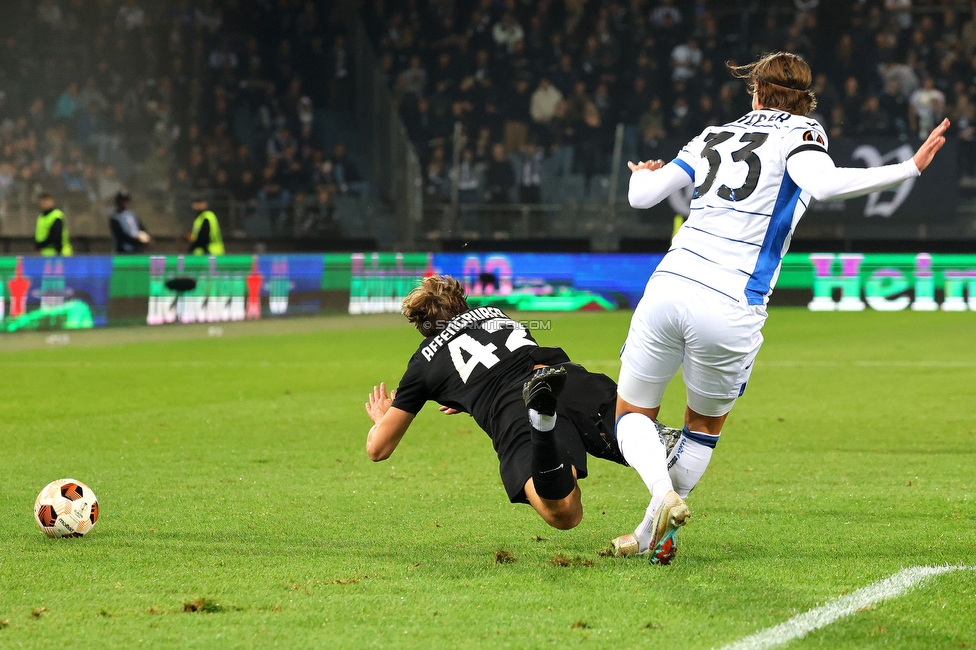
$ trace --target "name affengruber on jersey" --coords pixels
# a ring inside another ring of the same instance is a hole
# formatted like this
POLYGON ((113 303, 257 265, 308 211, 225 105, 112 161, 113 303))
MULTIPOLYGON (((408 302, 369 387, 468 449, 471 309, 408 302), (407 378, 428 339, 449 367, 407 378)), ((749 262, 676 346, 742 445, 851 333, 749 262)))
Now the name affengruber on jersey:
MULTIPOLYGON (((428 362, 432 360, 437 350, 447 343, 456 335, 466 330, 475 328, 494 332, 502 330, 525 330, 524 326, 518 322, 511 319, 497 307, 478 307, 462 314, 446 322, 442 330, 421 350, 422 355, 428 362)), ((536 345, 533 341, 523 338, 524 345, 536 345)))

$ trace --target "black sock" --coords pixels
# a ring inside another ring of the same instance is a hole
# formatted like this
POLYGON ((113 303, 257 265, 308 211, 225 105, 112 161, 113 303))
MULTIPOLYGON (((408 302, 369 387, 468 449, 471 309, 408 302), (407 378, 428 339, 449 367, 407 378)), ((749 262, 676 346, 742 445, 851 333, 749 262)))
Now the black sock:
POLYGON ((532 477, 535 490, 538 495, 544 499, 551 500, 560 500, 572 493, 576 485, 572 470, 572 465, 568 457, 557 442, 554 431, 542 432, 534 428, 531 433, 532 439, 532 477))

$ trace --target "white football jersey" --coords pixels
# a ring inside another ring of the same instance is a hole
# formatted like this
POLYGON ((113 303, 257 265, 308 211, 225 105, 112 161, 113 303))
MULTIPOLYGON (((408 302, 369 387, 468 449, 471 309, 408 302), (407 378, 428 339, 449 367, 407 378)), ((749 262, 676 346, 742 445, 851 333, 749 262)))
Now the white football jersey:
POLYGON ((826 152, 827 138, 823 128, 816 120, 773 109, 761 109, 749 113, 733 123, 709 127, 682 149, 673 162, 687 172, 695 184, 690 216, 675 236, 670 250, 655 271, 684 277, 726 295, 734 300, 754 305, 765 305, 774 286, 795 227, 810 202, 810 195, 798 187, 787 172, 787 160, 792 154, 810 150, 826 152))

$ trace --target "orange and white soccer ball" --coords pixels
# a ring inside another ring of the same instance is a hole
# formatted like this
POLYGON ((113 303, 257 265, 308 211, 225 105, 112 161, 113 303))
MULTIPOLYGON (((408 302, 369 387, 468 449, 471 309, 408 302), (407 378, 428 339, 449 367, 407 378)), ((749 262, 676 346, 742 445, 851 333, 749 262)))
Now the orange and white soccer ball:
POLYGON ((92 489, 79 481, 70 478, 53 481, 44 488, 37 497, 34 508, 35 519, 38 525, 47 536, 55 538, 66 537, 81 537, 90 531, 98 520, 99 510, 97 499, 92 489))

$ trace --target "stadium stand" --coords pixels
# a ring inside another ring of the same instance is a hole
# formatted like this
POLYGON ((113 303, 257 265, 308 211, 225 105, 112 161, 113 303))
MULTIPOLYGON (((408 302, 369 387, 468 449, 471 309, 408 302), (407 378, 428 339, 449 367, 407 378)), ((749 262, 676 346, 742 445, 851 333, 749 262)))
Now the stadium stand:
MULTIPOLYGON (((0 236, 27 236, 32 230, 37 194, 51 190, 67 210, 73 237, 107 237, 106 214, 115 191, 126 186, 151 233, 175 236, 187 229, 189 194, 205 191, 224 216, 228 238, 330 239, 371 237, 384 246, 417 241, 400 205, 417 180, 426 212, 420 229, 455 238, 448 216, 461 231, 486 234, 522 217, 490 218, 475 206, 491 204, 495 214, 516 203, 566 232, 597 230, 603 216, 593 207, 626 202, 626 173, 621 161, 668 156, 703 127, 738 117, 747 103, 742 83, 731 79, 724 63, 747 61, 764 50, 786 49, 805 55, 816 73, 817 113, 832 139, 877 137, 906 142, 947 114, 951 119, 959 195, 976 195, 976 20, 973 5, 947 0, 775 0, 744 8, 710 0, 505 0, 363 0, 356 18, 353 3, 295 0, 40 0, 34 3, 5 2, 5 20, 0 23, 0 236), (393 125, 372 81, 394 96, 401 120, 393 125), (404 170, 409 141, 419 157, 422 173, 404 170), (390 140, 402 120, 410 141, 390 140), (496 143, 504 152, 492 166, 496 143)), ((616 223, 643 224, 647 218, 622 211, 616 223)), ((959 208, 976 214, 976 203, 959 208)))
POLYGON ((543 146, 542 196, 578 200, 578 173, 590 181, 587 199, 598 202, 606 199, 607 187, 600 179, 610 171, 615 126, 623 123, 623 157, 630 160, 664 154, 655 147, 662 139, 687 140, 709 124, 720 124, 740 116, 748 103, 742 83, 731 78, 724 63, 746 61, 765 51, 786 50, 804 55, 816 73, 814 87, 821 102, 815 115, 829 130, 830 137, 883 136, 903 139, 925 133, 945 114, 954 120, 953 136, 959 140, 959 175, 963 186, 976 182, 973 121, 976 116, 976 21, 971 4, 939 0, 841 2, 810 0, 766 2, 745 18, 740 7, 712 1, 678 2, 673 0, 496 2, 376 0, 365 5, 362 13, 399 100, 401 113, 426 168, 427 197, 446 198, 442 170, 453 146, 453 123, 460 120, 462 159, 470 160, 479 186, 490 159, 485 140, 504 144, 518 171, 526 142, 543 146))
POLYGON ((248 2, 205 0, 41 0, 36 3, 6 3, 0 31, 0 234, 23 234, 32 230, 35 198, 43 189, 54 193, 71 217, 73 235, 106 235, 105 214, 116 191, 124 185, 138 193, 135 202, 152 232, 178 234, 186 229, 188 194, 203 191, 232 214, 230 222, 238 234, 297 236, 337 233, 335 198, 369 193, 368 170, 358 159, 357 130, 351 116, 353 62, 332 3, 292 1, 248 2))

